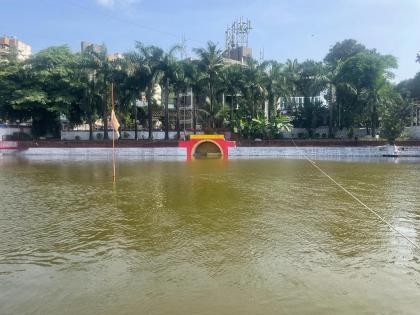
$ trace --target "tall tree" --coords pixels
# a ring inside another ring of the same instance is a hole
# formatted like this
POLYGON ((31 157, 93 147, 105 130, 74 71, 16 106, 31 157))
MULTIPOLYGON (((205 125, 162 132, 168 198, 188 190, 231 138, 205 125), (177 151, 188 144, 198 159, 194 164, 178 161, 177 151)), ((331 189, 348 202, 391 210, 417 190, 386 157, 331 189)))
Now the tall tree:
POLYGON ((392 69, 397 68, 397 62, 395 57, 388 55, 382 55, 374 51, 360 52, 346 62, 341 69, 340 80, 348 83, 347 89, 354 97, 362 113, 366 128, 371 131, 372 136, 376 136, 376 131, 379 124, 379 115, 378 110, 381 100, 381 90, 386 87, 389 80, 393 78, 392 69))
POLYGON ((244 74, 244 83, 242 92, 247 102, 249 114, 253 117, 262 116, 264 112, 265 101, 267 94, 267 75, 264 69, 264 65, 260 65, 255 59, 248 58, 246 62, 246 66, 243 70, 244 74))
POLYGON ((290 86, 287 81, 285 70, 285 66, 277 61, 272 60, 270 61, 263 62, 262 66, 264 70, 267 74, 266 79, 266 85, 268 101, 268 118, 270 119, 277 116, 277 110, 276 106, 278 102, 281 97, 286 98, 292 96, 289 88, 290 86))
POLYGON ((176 112, 176 121, 175 126, 177 133, 177 139, 181 139, 180 132, 180 109, 181 99, 182 95, 187 95, 189 90, 190 86, 188 78, 186 74, 186 63, 189 61, 185 61, 180 61, 175 64, 173 81, 172 81, 174 92, 174 104, 176 112))
POLYGON ((235 106, 238 102, 238 97, 243 89, 244 84, 243 69, 244 66, 239 64, 233 64, 225 67, 221 73, 220 79, 220 90, 224 95, 229 97, 230 101, 229 109, 229 122, 232 128, 234 118, 234 114, 235 106))
POLYGON ((341 63, 345 62, 359 53, 367 51, 367 48, 353 39, 347 39, 340 42, 338 42, 333 46, 330 49, 328 53, 324 59, 324 62, 328 64, 333 68, 337 67, 341 63))
POLYGON ((381 118, 381 136, 386 138, 392 145, 398 137, 400 137, 410 120, 411 106, 411 100, 403 98, 396 88, 390 84, 388 84, 382 88, 380 92, 381 101, 381 105, 379 109, 381 118))
POLYGON ((195 61, 184 61, 182 64, 186 82, 192 93, 191 101, 192 103, 192 107, 193 133, 196 134, 197 130, 197 125, 199 105, 199 96, 206 92, 207 90, 206 86, 207 82, 207 75, 203 73, 200 69, 199 63, 195 61))
POLYGON ((111 100, 110 89, 111 91, 111 84, 115 79, 116 71, 114 62, 108 58, 105 46, 102 47, 104 48, 98 51, 92 48, 88 48, 85 52, 85 57, 88 59, 87 64, 89 67, 90 72, 88 74, 92 83, 92 86, 95 90, 96 98, 99 104, 99 111, 103 122, 104 130, 103 135, 104 139, 109 139, 108 128, 108 122, 111 100))
POLYGON ((177 59, 175 57, 175 53, 180 49, 180 45, 175 45, 167 52, 163 54, 160 67, 162 72, 162 76, 161 81, 164 88, 164 120, 165 140, 169 140, 169 111, 168 106, 169 100, 170 88, 171 84, 173 85, 176 80, 179 73, 179 68, 177 59))
POLYGON ((120 108, 124 110, 128 116, 132 115, 134 121, 135 137, 134 135, 135 140, 138 140, 138 113, 137 100, 141 97, 141 93, 146 91, 148 80, 148 70, 143 66, 136 53, 127 53, 122 56, 124 57, 117 60, 118 68, 116 77, 117 89, 117 96, 121 105, 120 108))
POLYGON ((31 117, 32 121, 33 134, 37 136, 48 134, 58 137, 60 129, 60 115, 68 115, 71 104, 76 101, 76 93, 74 93, 77 85, 74 79, 75 65, 75 57, 66 45, 48 48, 39 52, 23 64, 11 64, 11 72, 8 71, 7 77, 9 82, 8 87, 14 89, 7 101, 9 108, 24 117, 31 117))
POLYGON ((200 60, 199 66, 201 70, 205 75, 208 86, 208 93, 210 104, 209 103, 210 124, 213 129, 215 128, 215 120, 214 120, 216 112, 215 110, 216 92, 215 88, 217 83, 220 79, 220 73, 224 67, 223 52, 222 50, 217 48, 217 45, 212 42, 208 42, 206 48, 200 48, 194 50, 198 56, 200 60))
POLYGON ((164 57, 164 52, 161 48, 154 46, 147 46, 140 42, 136 42, 136 51, 133 55, 139 64, 143 67, 144 73, 144 78, 146 82, 146 97, 148 112, 148 126, 149 140, 153 140, 153 96, 155 91, 155 87, 159 82, 162 76, 162 61, 164 57))
MULTIPOLYGON (((347 39, 340 42, 338 42, 330 48, 329 52, 324 59, 326 67, 326 76, 328 84, 328 92, 327 96, 329 103, 329 137, 333 137, 333 130, 334 126, 338 127, 342 127, 342 122, 343 110, 346 114, 346 107, 348 107, 349 101, 344 104, 339 101, 342 100, 348 101, 354 98, 346 92, 349 92, 348 86, 348 82, 340 82, 339 77, 343 65, 351 58, 362 52, 367 52, 368 50, 365 46, 352 39, 347 39), (334 119, 334 113, 336 113, 336 119, 334 119)), ((346 115, 345 121, 349 120, 349 115, 346 115)))

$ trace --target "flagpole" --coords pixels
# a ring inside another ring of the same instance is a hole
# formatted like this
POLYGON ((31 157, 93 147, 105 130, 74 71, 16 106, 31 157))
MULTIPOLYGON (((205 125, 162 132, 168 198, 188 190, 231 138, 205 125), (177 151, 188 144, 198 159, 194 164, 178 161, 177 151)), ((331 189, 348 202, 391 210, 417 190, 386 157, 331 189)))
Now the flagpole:
MULTIPOLYGON (((115 157, 115 127, 113 127, 113 134, 112 141, 113 153, 112 151, 113 159, 113 181, 115 184, 116 180, 116 174, 115 157)), ((114 112, 114 92, 113 87, 114 89, 113 83, 111 83, 111 94, 112 108, 112 112, 114 112)))

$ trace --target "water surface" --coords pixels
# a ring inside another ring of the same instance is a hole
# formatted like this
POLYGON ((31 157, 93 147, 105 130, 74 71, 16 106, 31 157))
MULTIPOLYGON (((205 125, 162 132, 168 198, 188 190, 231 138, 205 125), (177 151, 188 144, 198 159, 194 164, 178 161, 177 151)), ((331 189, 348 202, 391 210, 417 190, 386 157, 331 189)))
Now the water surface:
MULTIPOLYGON (((406 241, 341 191, 305 160, 290 159, 170 161, 126 160, 119 162, 117 169, 118 183, 112 185, 112 165, 106 160, 40 160, 3 157, 0 162, 0 314, 260 314, 303 313, 320 314, 391 313, 418 314, 420 307, 420 255, 406 241)), ((414 159, 402 164, 397 160, 375 160, 369 161, 317 161, 318 165, 418 244, 420 244, 420 163, 414 159)))

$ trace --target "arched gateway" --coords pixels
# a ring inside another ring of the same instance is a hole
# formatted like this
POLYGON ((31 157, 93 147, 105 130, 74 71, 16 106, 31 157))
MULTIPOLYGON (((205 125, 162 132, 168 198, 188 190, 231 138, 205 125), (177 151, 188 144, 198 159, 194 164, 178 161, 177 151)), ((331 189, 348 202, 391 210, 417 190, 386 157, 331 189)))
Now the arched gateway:
POLYGON ((196 158, 203 157, 215 157, 219 156, 223 157, 227 157, 229 153, 229 147, 235 147, 236 143, 233 141, 226 141, 223 135, 190 135, 188 141, 179 141, 179 147, 185 147, 187 150, 187 158, 196 157, 196 158))

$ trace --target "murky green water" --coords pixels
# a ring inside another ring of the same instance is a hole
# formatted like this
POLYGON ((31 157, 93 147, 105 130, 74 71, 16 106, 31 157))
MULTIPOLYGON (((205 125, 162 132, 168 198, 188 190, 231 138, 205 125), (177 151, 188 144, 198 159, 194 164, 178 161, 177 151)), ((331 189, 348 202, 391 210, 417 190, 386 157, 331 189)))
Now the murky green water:
MULTIPOLYGON (((107 161, 42 161, 2 158, 0 165, 0 314, 282 314, 286 313, 335 314, 379 313, 386 314, 420 314, 420 255, 404 240, 338 189, 305 160, 294 160, 125 161, 118 164, 118 183, 114 188, 111 182, 112 168, 107 161)), ((320 166, 420 245, 420 164, 415 162, 398 164, 386 162, 335 162, 319 161, 320 166)))

